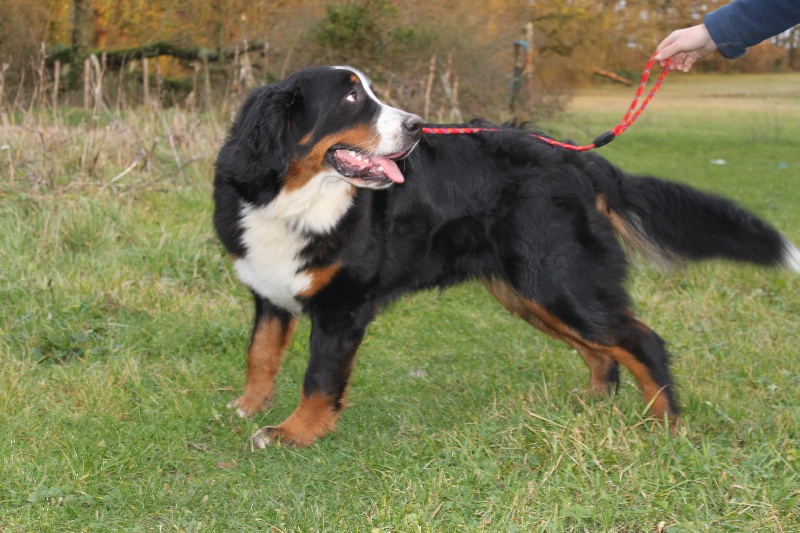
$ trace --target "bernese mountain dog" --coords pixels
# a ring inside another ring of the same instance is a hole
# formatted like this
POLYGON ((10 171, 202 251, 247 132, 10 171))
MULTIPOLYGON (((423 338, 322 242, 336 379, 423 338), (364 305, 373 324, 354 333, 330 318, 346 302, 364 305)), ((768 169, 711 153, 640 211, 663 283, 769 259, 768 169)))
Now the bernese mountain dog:
POLYGON ((243 417, 266 409, 274 395, 274 382, 299 314, 311 317, 310 356, 297 409, 283 423, 262 428, 251 439, 255 449, 279 442, 305 447, 333 430, 343 407, 355 356, 369 323, 384 306, 408 292, 478 279, 507 310, 545 333, 574 347, 589 367, 589 392, 606 393, 618 387, 620 363, 636 378, 653 417, 675 421, 679 411, 663 339, 634 316, 625 287, 626 255, 616 236, 650 260, 665 266, 717 257, 800 270, 800 251, 775 229, 728 200, 655 178, 630 176, 595 154, 572 152, 540 141, 521 128, 503 125, 498 132, 456 136, 423 134, 422 118, 382 103, 365 73, 350 67, 311 67, 252 92, 243 103, 217 158, 214 185, 214 225, 241 281, 251 290, 255 301, 254 325, 247 353, 244 393, 228 405, 243 417))

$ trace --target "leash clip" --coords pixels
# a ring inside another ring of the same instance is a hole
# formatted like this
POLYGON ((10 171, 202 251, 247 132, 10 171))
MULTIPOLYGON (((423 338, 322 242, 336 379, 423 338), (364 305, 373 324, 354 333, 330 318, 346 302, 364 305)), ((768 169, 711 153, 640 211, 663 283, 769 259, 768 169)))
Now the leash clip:
POLYGON ((598 148, 606 145, 613 141, 616 137, 616 134, 612 131, 606 131, 595 139, 591 144, 596 148, 598 148))

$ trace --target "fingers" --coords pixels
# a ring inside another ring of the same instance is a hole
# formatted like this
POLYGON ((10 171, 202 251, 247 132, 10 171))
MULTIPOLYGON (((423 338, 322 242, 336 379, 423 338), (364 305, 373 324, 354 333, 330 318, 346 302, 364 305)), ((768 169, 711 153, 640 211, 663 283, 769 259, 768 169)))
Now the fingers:
POLYGON ((662 50, 656 57, 662 67, 662 68, 667 66, 667 60, 671 60, 670 66, 671 70, 677 70, 677 66, 683 63, 688 54, 681 49, 681 44, 679 41, 671 44, 662 50))
POLYGON ((697 59, 710 53, 717 48, 703 23, 692 27, 674 31, 657 46, 655 58, 663 68, 667 66, 667 60, 671 58, 670 69, 688 72, 697 59))
POLYGON ((675 30, 657 46, 655 58, 659 63, 662 68, 670 66, 670 70, 676 70, 676 65, 679 58, 673 56, 681 50, 681 37, 685 30, 675 30), (671 59, 671 63, 667 61, 671 59))
MULTIPOLYGON (((663 55, 662 51, 674 43, 679 40, 680 36, 685 30, 676 30, 670 34, 657 46, 656 51, 659 56, 663 55)), ((668 60, 669 55, 663 58, 668 60)))
POLYGON ((680 71, 685 73, 689 72, 696 60, 696 58, 689 54, 684 53, 680 53, 673 56, 672 61, 670 65, 670 69, 680 71))

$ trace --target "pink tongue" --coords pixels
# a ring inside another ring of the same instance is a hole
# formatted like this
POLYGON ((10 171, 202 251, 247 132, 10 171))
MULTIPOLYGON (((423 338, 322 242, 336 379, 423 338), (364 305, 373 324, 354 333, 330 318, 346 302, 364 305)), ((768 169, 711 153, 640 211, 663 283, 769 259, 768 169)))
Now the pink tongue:
POLYGON ((393 182, 399 184, 404 182, 404 178, 395 161, 387 157, 377 156, 369 156, 361 155, 356 158, 350 150, 338 150, 335 155, 340 161, 356 169, 363 171, 368 171, 370 175, 380 174, 384 175, 393 182), (378 170, 380 166, 383 170, 378 170))
POLYGON ((393 182, 400 184, 404 182, 404 177, 401 172, 395 161, 385 157, 371 157, 370 160, 373 165, 383 167, 385 175, 393 182))

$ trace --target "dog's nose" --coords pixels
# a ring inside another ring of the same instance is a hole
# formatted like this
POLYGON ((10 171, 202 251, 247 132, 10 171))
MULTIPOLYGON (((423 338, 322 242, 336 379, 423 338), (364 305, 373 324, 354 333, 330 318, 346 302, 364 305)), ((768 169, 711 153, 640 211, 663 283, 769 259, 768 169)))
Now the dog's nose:
POLYGON ((406 119, 403 123, 403 128, 410 136, 414 141, 418 141, 420 139, 424 122, 421 117, 414 115, 406 119))

